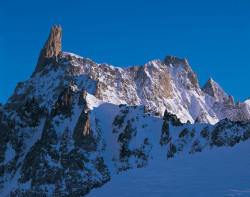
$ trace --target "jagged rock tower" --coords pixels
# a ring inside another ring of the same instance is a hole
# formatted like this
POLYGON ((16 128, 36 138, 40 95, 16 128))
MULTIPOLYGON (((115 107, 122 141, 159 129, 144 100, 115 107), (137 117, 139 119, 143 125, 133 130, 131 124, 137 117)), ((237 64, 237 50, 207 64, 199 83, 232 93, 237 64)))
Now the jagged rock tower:
POLYGON ((44 46, 40 52, 39 58, 34 73, 33 72, 32 77, 38 72, 40 72, 44 66, 48 65, 51 62, 56 61, 57 63, 57 58, 59 54, 61 51, 61 44, 62 34, 62 30, 61 26, 54 25, 54 26, 51 30, 49 37, 44 46))

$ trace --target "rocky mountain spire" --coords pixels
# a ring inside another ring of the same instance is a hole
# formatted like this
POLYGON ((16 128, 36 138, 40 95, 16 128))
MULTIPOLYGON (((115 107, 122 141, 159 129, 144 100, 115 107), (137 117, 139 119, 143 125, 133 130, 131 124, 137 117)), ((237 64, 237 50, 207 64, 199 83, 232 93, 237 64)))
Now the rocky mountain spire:
POLYGON ((40 72, 43 68, 45 66, 52 61, 57 61, 57 57, 58 55, 61 51, 61 44, 62 34, 62 30, 61 26, 53 25, 55 26, 51 29, 49 37, 44 46, 40 52, 40 53, 36 68, 33 74, 31 75, 33 76, 38 72, 40 72))
POLYGON ((228 96, 224 90, 211 78, 210 77, 206 84, 202 87, 202 91, 213 97, 218 101, 225 101, 229 99, 228 96))

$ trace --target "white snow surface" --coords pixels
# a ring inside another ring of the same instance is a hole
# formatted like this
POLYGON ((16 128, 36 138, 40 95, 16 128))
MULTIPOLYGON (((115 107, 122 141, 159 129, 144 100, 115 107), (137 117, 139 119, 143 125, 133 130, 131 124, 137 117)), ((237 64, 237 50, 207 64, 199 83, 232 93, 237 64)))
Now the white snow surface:
POLYGON ((111 181, 100 188, 91 190, 89 197, 115 196, 118 197, 132 197, 136 196, 141 197, 163 197, 167 196, 182 197, 222 197, 239 196, 246 197, 250 196, 250 140, 237 144, 234 148, 229 147, 215 148, 211 150, 207 149, 200 153, 192 155, 187 154, 178 156, 173 159, 165 160, 166 159, 155 158, 148 167, 140 169, 134 169, 118 174, 112 174, 111 181))
POLYGON ((5 160, 4 164, 5 164, 12 160, 14 157, 16 153, 15 151, 10 144, 9 142, 7 145, 7 149, 5 153, 5 160))
POLYGON ((67 52, 62 52, 63 56, 63 57, 72 56, 73 56, 77 58, 83 59, 84 58, 80 56, 73 53, 67 52))

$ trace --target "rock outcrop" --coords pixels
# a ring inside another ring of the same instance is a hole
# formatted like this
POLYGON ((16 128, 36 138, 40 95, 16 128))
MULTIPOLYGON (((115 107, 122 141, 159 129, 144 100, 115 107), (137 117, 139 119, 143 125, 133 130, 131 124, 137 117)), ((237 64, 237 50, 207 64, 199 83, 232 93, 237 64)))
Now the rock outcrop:
POLYGON ((45 66, 55 59, 56 63, 58 60, 58 56, 61 51, 61 44, 62 34, 62 30, 61 26, 54 25, 54 26, 51 30, 49 37, 44 46, 40 52, 40 53, 36 68, 33 74, 31 75, 33 76, 38 72, 40 72, 43 68, 45 66))
POLYGON ((207 82, 202 88, 203 92, 204 92, 213 97, 217 100, 215 101, 219 101, 221 102, 225 101, 229 99, 227 94, 225 92, 211 77, 207 82))
MULTIPOLYGON (((182 67, 184 69, 184 73, 181 73, 182 76, 183 74, 187 75, 184 77, 188 78, 188 79, 190 83, 185 84, 186 88, 190 90, 192 89, 199 88, 199 84, 198 79, 196 74, 191 68, 186 58, 181 58, 183 59, 173 56, 167 55, 164 60, 164 63, 168 66, 172 67, 173 69, 177 71, 178 69, 178 67, 182 67)), ((181 81, 182 84, 184 81, 184 79, 180 75, 181 81)))
POLYGON ((174 56, 168 55, 167 55, 164 60, 164 61, 166 65, 170 65, 170 64, 174 66, 179 66, 181 64, 184 66, 185 70, 188 70, 190 66, 189 65, 186 59, 187 58, 181 58, 183 59, 174 56))

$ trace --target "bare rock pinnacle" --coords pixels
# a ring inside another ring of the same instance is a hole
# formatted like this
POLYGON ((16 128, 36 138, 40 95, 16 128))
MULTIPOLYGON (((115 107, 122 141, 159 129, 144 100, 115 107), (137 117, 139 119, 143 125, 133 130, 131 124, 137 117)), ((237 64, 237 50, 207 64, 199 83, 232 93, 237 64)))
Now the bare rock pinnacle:
POLYGON ((37 73, 41 71, 43 68, 45 66, 52 61, 57 61, 58 54, 61 52, 61 44, 62 34, 62 30, 61 26, 54 25, 54 26, 51 30, 49 37, 44 46, 40 52, 40 53, 36 68, 33 74, 31 75, 33 76, 37 73))

